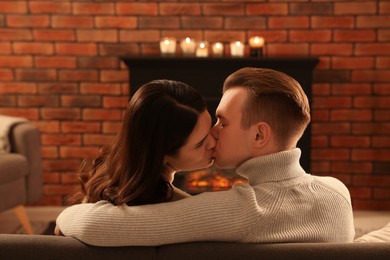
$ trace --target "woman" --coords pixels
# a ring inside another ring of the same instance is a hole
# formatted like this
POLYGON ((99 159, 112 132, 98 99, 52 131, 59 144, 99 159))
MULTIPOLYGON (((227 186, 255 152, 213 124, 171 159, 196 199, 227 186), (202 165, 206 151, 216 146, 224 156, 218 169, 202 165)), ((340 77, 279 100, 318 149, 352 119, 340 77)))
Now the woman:
POLYGON ((100 156, 90 165, 82 167, 81 184, 81 190, 68 200, 72 203, 89 202, 93 203, 104 199, 115 205, 120 205, 124 203, 131 205, 138 205, 164 202, 181 199, 189 195, 171 185, 176 171, 186 171, 209 167, 213 162, 212 151, 215 146, 215 141, 209 132, 211 127, 211 117, 206 108, 206 103, 203 97, 195 90, 182 82, 166 80, 156 80, 143 85, 133 96, 125 113, 121 130, 112 144, 103 148, 100 156))

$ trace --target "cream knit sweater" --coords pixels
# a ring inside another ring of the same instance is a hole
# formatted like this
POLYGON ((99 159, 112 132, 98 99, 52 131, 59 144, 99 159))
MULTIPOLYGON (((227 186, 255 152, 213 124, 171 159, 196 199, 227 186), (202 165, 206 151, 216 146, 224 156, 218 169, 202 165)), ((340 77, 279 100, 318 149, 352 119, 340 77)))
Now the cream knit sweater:
POLYGON ((104 200, 95 204, 75 205, 64 210, 57 219, 57 224, 64 235, 74 237, 88 244, 102 246, 158 245, 194 241, 223 241, 261 243, 304 242, 352 242, 354 237, 354 229, 353 216, 349 192, 345 186, 335 178, 313 176, 305 173, 299 163, 301 151, 297 148, 292 150, 255 158, 243 163, 236 171, 248 179, 250 184, 238 184, 229 191, 209 192, 178 201, 144 206, 114 206, 104 200))

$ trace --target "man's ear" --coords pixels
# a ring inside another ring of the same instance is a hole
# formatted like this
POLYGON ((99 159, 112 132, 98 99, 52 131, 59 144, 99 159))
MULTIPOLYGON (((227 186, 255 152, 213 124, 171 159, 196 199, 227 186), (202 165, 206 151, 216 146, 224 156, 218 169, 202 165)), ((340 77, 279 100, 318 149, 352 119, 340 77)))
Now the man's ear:
POLYGON ((263 122, 260 122, 256 124, 256 129, 254 141, 254 145, 258 148, 264 147, 269 141, 271 136, 271 129, 269 125, 267 123, 263 122))

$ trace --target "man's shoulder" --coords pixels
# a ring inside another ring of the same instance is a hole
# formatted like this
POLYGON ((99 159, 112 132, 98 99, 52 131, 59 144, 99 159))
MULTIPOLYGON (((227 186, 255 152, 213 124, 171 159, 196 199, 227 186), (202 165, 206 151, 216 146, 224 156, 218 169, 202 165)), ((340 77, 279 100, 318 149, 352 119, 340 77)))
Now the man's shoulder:
POLYGON ((315 182, 319 185, 325 188, 331 192, 335 194, 340 195, 349 201, 350 201, 350 194, 348 189, 345 184, 338 179, 330 176, 313 176, 315 182))

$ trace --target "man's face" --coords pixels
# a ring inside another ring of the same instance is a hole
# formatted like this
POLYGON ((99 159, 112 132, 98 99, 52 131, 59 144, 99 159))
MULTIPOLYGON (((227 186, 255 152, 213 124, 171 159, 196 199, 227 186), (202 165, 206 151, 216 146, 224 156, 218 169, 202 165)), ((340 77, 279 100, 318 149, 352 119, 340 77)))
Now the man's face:
POLYGON ((247 160, 253 158, 253 143, 254 127, 252 127, 245 129, 241 126, 242 108, 246 99, 246 92, 244 88, 236 87, 226 91, 223 96, 216 111, 217 122, 212 129, 212 135, 218 140, 213 155, 215 158, 215 164, 220 168, 235 168, 247 160))

